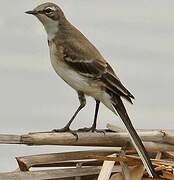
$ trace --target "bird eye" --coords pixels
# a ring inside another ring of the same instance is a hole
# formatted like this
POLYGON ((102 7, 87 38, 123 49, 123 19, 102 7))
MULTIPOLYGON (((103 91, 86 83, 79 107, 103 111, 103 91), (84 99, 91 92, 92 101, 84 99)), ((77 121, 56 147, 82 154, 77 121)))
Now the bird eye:
POLYGON ((46 8, 48 9, 45 9, 46 14, 48 14, 52 12, 54 10, 50 8, 46 8))

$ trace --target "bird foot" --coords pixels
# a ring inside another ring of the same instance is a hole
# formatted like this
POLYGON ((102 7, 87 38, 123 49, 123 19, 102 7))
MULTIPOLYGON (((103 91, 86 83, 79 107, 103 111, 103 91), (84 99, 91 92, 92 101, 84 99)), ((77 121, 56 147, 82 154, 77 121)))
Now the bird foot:
POLYGON ((91 132, 104 133, 105 135, 105 130, 99 130, 95 128, 91 127, 89 128, 85 127, 85 128, 78 129, 77 132, 91 132))
POLYGON ((61 133, 65 132, 69 132, 70 133, 76 137, 76 140, 78 140, 78 136, 76 132, 76 131, 71 130, 68 126, 66 126, 60 129, 54 129, 50 132, 56 133, 63 132, 61 133))

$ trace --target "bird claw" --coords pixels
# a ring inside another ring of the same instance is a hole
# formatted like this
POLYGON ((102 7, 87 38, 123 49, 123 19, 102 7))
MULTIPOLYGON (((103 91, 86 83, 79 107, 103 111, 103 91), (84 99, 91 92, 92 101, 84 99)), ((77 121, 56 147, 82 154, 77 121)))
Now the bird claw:
POLYGON ((71 131, 69 127, 66 126, 60 129, 53 129, 52 132, 67 132, 71 131))
POLYGON ((92 127, 88 128, 85 127, 85 128, 78 129, 77 132, 91 132, 104 133, 105 136, 105 130, 99 130, 95 128, 92 127))
POLYGON ((70 129, 69 127, 65 126, 64 128, 58 129, 54 129, 50 132, 56 133, 63 132, 61 133, 66 132, 68 132, 75 136, 76 138, 76 140, 78 140, 78 136, 77 132, 70 129))

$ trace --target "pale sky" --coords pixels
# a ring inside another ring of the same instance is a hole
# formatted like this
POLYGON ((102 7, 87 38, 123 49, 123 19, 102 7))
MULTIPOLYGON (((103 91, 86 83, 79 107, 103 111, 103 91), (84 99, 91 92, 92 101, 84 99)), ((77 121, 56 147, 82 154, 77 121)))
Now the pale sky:
MULTIPOLYGON (((91 40, 113 67, 125 86, 133 93, 136 98, 133 106, 126 104, 129 113, 133 123, 136 128, 174 128, 173 119, 174 115, 173 106, 174 99, 173 95, 174 89, 174 53, 173 49, 174 39, 174 1, 170 0, 155 0, 151 1, 147 0, 108 0, 110 1, 102 0, 57 0, 53 1, 62 7, 68 19, 77 27, 91 40)), ((35 17, 27 15, 23 13, 46 1, 34 0, 29 0, 25 1, 21 0, 1 0, 0 13, 0 88, 0 133, 21 134, 34 131, 44 131, 62 127, 69 120, 79 103, 76 93, 58 77, 51 66, 48 51, 46 34, 41 24, 35 17)), ((14 157, 29 154, 55 152, 63 151, 65 147, 32 147, 9 145, 4 145, 0 147, 0 159, 2 163, 0 165, 0 171, 14 170, 17 166, 14 157)), ((88 105, 77 117, 73 127, 78 128, 91 125, 93 118, 95 101, 88 97, 88 105)), ((118 125, 122 125, 121 120, 103 106, 101 107, 98 119, 99 121, 98 127, 105 128, 108 122, 118 125)), ((71 148, 74 150, 79 148, 71 148)))

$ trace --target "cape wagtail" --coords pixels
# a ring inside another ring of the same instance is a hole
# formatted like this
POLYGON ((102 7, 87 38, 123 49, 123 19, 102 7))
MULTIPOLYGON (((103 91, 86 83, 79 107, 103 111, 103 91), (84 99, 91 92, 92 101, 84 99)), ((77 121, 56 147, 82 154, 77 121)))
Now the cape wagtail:
POLYGON ((69 127, 76 116, 81 109, 85 107, 86 101, 85 95, 90 96, 94 98, 96 102, 96 106, 95 110, 94 121, 92 127, 82 129, 85 131, 97 131, 96 128, 97 115, 98 113, 100 102, 101 102, 114 113, 119 115, 123 122, 126 127, 132 141, 149 175, 152 177, 156 176, 155 172, 149 157, 141 140, 137 134, 133 126, 127 113, 121 98, 125 99, 132 104, 132 100, 134 97, 125 87, 117 76, 112 68, 96 48, 86 37, 67 20, 61 8, 56 5, 52 3, 45 3, 38 6, 32 11, 28 11, 25 13, 34 15, 38 18, 43 25, 47 33, 48 37, 48 42, 50 53, 51 62, 54 69, 59 76, 77 92, 80 103, 80 105, 68 123, 64 128, 55 130, 53 130, 59 132, 72 131, 69 127))

